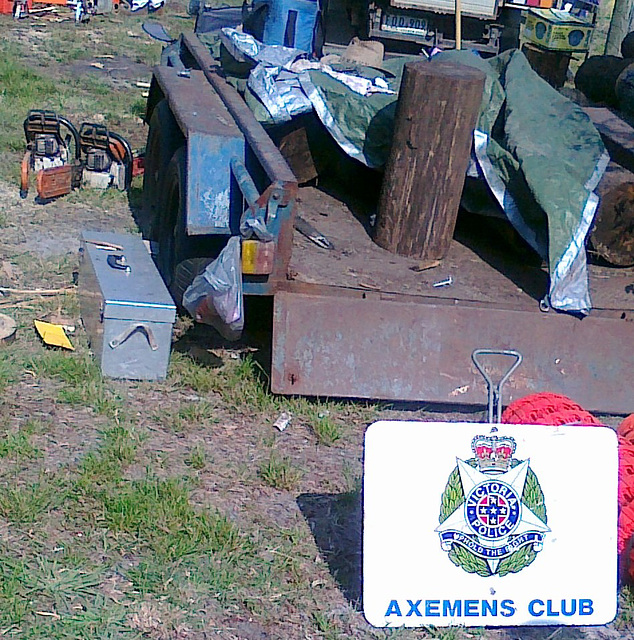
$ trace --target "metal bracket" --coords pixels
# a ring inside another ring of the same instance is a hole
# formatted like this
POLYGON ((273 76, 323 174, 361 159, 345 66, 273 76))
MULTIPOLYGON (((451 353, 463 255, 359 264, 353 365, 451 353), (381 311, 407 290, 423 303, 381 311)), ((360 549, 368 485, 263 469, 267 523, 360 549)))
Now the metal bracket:
POLYGON ((488 401, 488 423, 494 423, 494 413, 496 418, 495 422, 500 424, 502 412, 502 388, 504 384, 510 376, 521 363, 523 358, 519 352, 514 350, 505 350, 487 349, 483 348, 474 350, 471 357, 474 364, 485 380, 487 385, 488 401), (491 356, 489 355, 513 357, 515 360, 496 384, 485 370, 483 365, 478 358, 481 356, 491 356))
POLYGON ((231 158, 231 170, 247 204, 247 208, 241 216, 240 225, 240 232, 244 238, 250 238, 255 235, 260 241, 274 241, 275 237, 267 227, 267 221, 275 219, 281 196, 273 183, 264 192, 260 194, 245 166, 238 158, 231 158))
POLYGON ((146 323, 138 323, 131 326, 124 330, 121 334, 110 340, 108 344, 110 348, 115 349, 129 339, 132 335, 138 331, 144 333, 147 339, 150 348, 154 351, 158 350, 159 346, 156 341, 151 328, 146 323))

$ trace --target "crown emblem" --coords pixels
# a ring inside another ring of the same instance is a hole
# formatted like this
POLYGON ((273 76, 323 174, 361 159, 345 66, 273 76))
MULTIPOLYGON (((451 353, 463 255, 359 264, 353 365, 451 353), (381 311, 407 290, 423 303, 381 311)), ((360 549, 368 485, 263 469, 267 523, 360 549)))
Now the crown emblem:
POLYGON ((479 435, 473 438, 471 446, 473 452, 475 456, 479 471, 486 473, 504 473, 509 469, 513 453, 515 452, 516 444, 514 438, 506 436, 489 436, 479 435))

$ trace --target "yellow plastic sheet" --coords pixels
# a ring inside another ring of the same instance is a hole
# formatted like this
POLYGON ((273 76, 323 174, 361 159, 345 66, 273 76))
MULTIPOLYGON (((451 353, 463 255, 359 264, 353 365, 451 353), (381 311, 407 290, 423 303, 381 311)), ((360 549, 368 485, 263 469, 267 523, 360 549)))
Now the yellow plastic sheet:
POLYGON ((61 347, 70 350, 74 350, 74 347, 66 335, 62 326, 63 325, 54 324, 42 321, 36 320, 34 322, 36 330, 46 345, 61 347))

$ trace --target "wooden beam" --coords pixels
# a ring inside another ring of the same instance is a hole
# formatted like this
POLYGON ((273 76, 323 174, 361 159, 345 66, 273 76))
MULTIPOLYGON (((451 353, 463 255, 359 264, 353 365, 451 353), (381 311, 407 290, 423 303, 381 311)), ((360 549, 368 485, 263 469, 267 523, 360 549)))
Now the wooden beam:
POLYGON ((603 140, 607 150, 612 160, 630 171, 634 172, 634 129, 610 110, 603 107, 585 107, 584 111, 588 116, 600 134, 603 140))
POLYGON ((380 246, 394 253, 416 257, 422 261, 442 259, 448 250, 453 234, 470 154, 473 132, 480 108, 485 77, 483 72, 471 66, 433 60, 406 63, 397 106, 393 142, 386 169, 379 202, 375 239, 380 246))

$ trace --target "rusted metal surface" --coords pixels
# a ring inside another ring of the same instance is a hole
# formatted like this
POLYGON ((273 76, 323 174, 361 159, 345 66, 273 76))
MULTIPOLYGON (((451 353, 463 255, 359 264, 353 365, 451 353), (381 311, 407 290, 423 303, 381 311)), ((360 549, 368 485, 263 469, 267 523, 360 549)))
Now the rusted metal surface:
POLYGON ((187 163, 189 167, 187 185, 187 230, 189 235, 219 234, 230 235, 232 218, 239 217, 241 204, 231 192, 232 181, 230 163, 232 157, 245 158, 245 143, 243 135, 217 94, 209 86, 202 72, 194 70, 184 77, 175 68, 160 66, 154 69, 154 77, 163 94, 167 99, 170 109, 187 142, 187 163))
POLYGON ((213 91, 210 91, 202 71, 191 70, 187 75, 181 75, 175 68, 163 66, 156 66, 153 71, 153 77, 162 93, 167 99, 171 110, 181 130, 186 137, 190 132, 213 133, 230 137, 243 135, 223 103, 213 91))
MULTIPOLYGON (((380 248, 372 241, 366 215, 355 205, 349 207, 331 195, 310 187, 300 189, 299 214, 334 244, 335 251, 328 251, 317 246, 299 234, 295 235, 290 271, 294 283, 343 287, 360 291, 378 291, 392 296, 431 297, 452 304, 457 300, 462 304, 470 302, 502 309, 534 311, 538 308, 540 300, 548 290, 548 274, 538 257, 531 252, 515 250, 506 236, 496 232, 496 222, 474 216, 461 221, 447 256, 437 267, 417 272, 418 260, 392 254, 380 248), (451 277, 452 285, 440 287, 432 286, 451 277)), ((634 294, 628 292, 628 286, 634 283, 634 269, 619 269, 590 265, 588 270, 593 307, 592 315, 619 317, 623 311, 634 312, 634 294)))
POLYGON ((589 317, 582 320, 566 315, 462 305, 457 299, 454 304, 439 304, 432 301, 409 303, 382 300, 379 294, 330 289, 331 295, 312 295, 293 291, 291 287, 275 296, 272 365, 272 390, 277 393, 339 397, 353 397, 486 405, 486 386, 471 361, 471 354, 476 348, 517 349, 525 360, 505 386, 505 403, 534 392, 547 391, 563 393, 593 411, 624 414, 634 411, 634 355, 628 345, 634 344, 634 316, 628 312, 623 320, 589 317))
POLYGON ((261 125, 255 118, 252 112, 240 96, 217 72, 217 65, 208 50, 193 32, 186 32, 183 36, 183 42, 199 65, 208 81, 214 88, 235 120, 271 181, 283 184, 288 183, 289 188, 297 189, 297 181, 292 171, 261 125))
POLYGON ((188 32, 183 35, 183 45, 195 60, 208 82, 219 96, 241 132, 257 160, 268 177, 270 183, 267 197, 275 195, 267 220, 267 227, 277 238, 275 264, 268 283, 264 287, 258 282, 246 280, 246 290, 255 294, 269 294, 273 282, 285 280, 291 256, 293 233, 293 224, 298 186, 296 178, 279 151, 239 94, 217 72, 217 65, 207 49, 193 32, 188 32))

